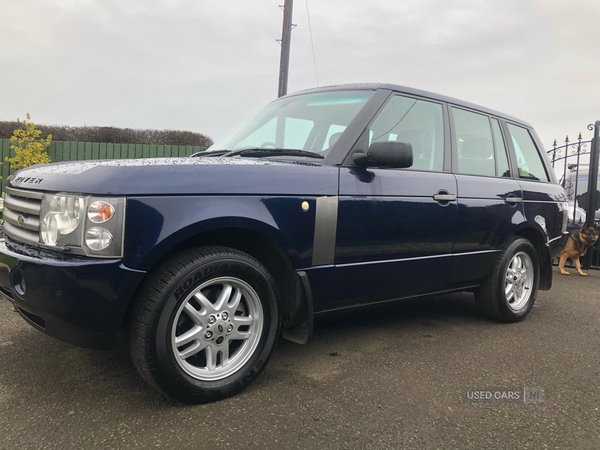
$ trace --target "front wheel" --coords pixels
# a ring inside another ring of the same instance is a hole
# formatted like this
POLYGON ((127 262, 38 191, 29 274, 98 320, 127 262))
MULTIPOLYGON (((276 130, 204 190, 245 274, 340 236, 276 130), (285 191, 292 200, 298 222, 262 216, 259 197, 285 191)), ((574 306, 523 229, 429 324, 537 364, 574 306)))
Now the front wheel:
POLYGON ((141 291, 134 311, 130 333, 130 348, 134 364, 144 379, 166 395, 185 403, 202 403, 221 399, 239 392, 253 380, 266 364, 280 332, 280 311, 276 285, 266 268, 259 262, 245 253, 222 247, 203 247, 174 256, 149 275, 149 281, 141 291))
POLYGON ((529 313, 533 307, 538 292, 540 268, 536 250, 530 241, 524 238, 516 237, 506 244, 494 266, 491 274, 483 280, 482 284, 475 292, 476 303, 482 312, 491 319, 503 322, 515 322, 523 320, 529 313))

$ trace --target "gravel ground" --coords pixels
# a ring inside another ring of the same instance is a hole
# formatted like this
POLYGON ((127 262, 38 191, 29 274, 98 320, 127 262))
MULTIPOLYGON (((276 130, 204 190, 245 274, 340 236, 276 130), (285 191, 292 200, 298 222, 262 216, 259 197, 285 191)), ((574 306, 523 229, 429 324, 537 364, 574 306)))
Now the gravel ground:
POLYGON ((239 448, 250 449, 279 448, 350 449, 354 448, 501 449, 600 449, 600 271, 589 271, 589 277, 562 276, 555 271, 554 289, 539 294, 538 303, 526 321, 516 324, 498 324, 478 317, 470 293, 454 294, 317 319, 314 339, 303 347, 281 340, 266 369, 248 390, 233 398, 208 405, 185 407, 161 398, 141 380, 128 359, 124 344, 110 352, 81 349, 49 338, 26 324, 6 301, 0 301, 0 449, 79 448, 239 448), (519 389, 534 387, 543 388, 543 403, 475 403, 465 400, 465 388, 488 388, 492 387, 519 389))

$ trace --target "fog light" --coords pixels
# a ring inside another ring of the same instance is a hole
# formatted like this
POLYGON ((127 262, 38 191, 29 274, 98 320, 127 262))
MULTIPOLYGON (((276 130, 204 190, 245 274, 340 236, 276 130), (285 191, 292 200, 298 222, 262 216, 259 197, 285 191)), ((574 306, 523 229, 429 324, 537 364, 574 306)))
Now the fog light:
POLYGON ((13 287, 13 290, 18 296, 23 297, 26 292, 26 285, 24 275, 22 271, 18 268, 15 268, 11 273, 11 279, 13 287))
POLYGON ((85 238, 85 242, 88 247, 92 250, 96 251, 100 251, 105 249, 109 247, 113 240, 112 234, 107 230, 103 228, 98 227, 94 227, 89 229, 86 233, 85 238))

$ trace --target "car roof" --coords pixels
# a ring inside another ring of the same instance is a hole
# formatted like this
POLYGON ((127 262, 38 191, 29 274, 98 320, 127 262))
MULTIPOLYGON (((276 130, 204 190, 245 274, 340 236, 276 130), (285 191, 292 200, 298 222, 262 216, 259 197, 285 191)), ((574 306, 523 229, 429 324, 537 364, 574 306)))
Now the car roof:
POLYGON ((353 84, 343 84, 307 89, 289 94, 287 97, 312 93, 333 91, 356 90, 373 90, 384 89, 421 97, 427 98, 444 102, 454 105, 477 110, 487 114, 503 118, 509 121, 517 123, 528 128, 534 128, 529 123, 506 114, 485 107, 461 100, 446 96, 418 89, 394 84, 384 83, 355 83, 353 84))

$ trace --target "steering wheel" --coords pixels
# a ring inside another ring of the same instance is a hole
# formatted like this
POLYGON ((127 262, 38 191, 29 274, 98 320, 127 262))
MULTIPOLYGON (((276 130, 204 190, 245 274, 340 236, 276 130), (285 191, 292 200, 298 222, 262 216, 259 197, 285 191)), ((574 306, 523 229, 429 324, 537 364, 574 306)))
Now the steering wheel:
POLYGON ((262 149, 266 149, 268 147, 272 147, 273 149, 277 148, 276 144, 273 142, 265 142, 259 147, 262 149))

